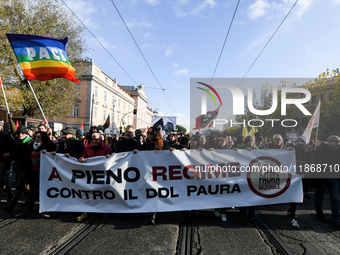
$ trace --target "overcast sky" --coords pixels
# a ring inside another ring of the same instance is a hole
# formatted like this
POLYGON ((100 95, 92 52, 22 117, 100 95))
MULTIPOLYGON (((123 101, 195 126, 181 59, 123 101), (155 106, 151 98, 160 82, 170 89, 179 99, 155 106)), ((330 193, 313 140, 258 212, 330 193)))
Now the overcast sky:
MULTIPOLYGON (((150 108, 158 108, 161 114, 178 116, 178 124, 189 127, 190 104, 190 78, 212 78, 238 1, 216 0, 63 0, 95 36, 97 40, 86 30, 84 36, 90 49, 86 56, 92 59, 112 79, 116 78, 120 85, 135 85, 143 84, 146 88, 150 108), (125 26, 114 5, 115 4, 152 70, 148 66, 125 26), (97 41, 98 39, 117 61, 119 66, 97 41)), ((300 0, 247 74, 245 78, 260 77, 309 77, 314 78, 327 69, 335 69, 339 67, 340 47, 340 28, 339 24, 340 0, 300 0)), ((233 22, 214 77, 221 78, 243 77, 296 1, 292 0, 279 0, 275 1, 265 0, 241 0, 233 22)))

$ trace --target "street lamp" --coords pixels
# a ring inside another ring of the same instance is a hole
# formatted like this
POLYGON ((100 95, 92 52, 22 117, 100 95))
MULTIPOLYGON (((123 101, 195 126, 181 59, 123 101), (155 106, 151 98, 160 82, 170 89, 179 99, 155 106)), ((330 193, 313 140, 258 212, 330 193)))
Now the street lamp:
POLYGON ((123 115, 120 121, 120 128, 119 126, 120 130, 120 134, 122 134, 122 125, 123 119, 126 115, 131 113, 136 114, 137 114, 137 109, 133 109, 135 110, 128 112, 123 115))

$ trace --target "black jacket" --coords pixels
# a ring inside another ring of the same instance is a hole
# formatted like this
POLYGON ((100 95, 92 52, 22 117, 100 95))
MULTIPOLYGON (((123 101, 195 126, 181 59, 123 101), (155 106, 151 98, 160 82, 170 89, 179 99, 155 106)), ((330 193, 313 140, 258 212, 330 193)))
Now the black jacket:
MULTIPOLYGON (((150 140, 147 140, 142 146, 141 150, 155 150, 155 143, 151 143, 150 140)), ((163 141, 163 146, 162 150, 169 150, 169 147, 166 141, 163 141)))
POLYGON ((77 139, 70 139, 72 140, 60 141, 58 144, 58 146, 57 153, 61 153, 64 154, 69 153, 71 157, 80 158, 83 154, 84 150, 84 146, 82 142, 77 139))
POLYGON ((134 139, 129 140, 125 138, 120 138, 122 139, 119 139, 116 145, 116 149, 115 150, 116 153, 123 152, 133 151, 135 149, 141 150, 141 146, 140 142, 133 138, 134 139))
POLYGON ((4 153, 9 153, 12 155, 13 155, 16 145, 13 138, 11 134, 6 132, 0 132, 0 162, 3 162, 7 160, 3 156, 4 153))
POLYGON ((27 171, 31 170, 32 166, 31 156, 33 140, 28 136, 26 138, 17 142, 15 151, 12 158, 15 162, 15 166, 16 165, 18 169, 27 171))

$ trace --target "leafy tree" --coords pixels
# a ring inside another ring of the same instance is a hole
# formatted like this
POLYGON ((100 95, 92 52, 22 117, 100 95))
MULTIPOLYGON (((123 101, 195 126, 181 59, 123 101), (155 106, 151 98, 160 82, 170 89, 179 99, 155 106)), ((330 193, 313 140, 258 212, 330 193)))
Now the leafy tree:
MULTIPOLYGON (((18 62, 5 33, 30 34, 61 38, 68 37, 67 55, 73 66, 76 70, 76 74, 80 74, 83 61, 79 61, 86 49, 84 40, 82 38, 82 27, 78 25, 72 15, 66 12, 61 3, 51 0, 38 0, 34 1, 26 0, 0 0, 0 74, 7 92, 8 88, 16 92, 5 94, 8 98, 10 110, 18 110, 21 104, 24 109, 24 113, 30 116, 38 117, 40 116, 35 99, 26 81, 23 81, 20 75, 21 70, 18 66, 18 62)), ((60 78, 47 81, 31 81, 32 86, 46 116, 51 116, 58 117, 67 115, 71 110, 72 104, 76 102, 76 98, 79 94, 79 88, 77 89, 74 83, 64 78, 60 78)), ((0 102, 2 105, 3 99, 1 98, 0 102)))
POLYGON ((181 132, 186 133, 186 128, 182 127, 184 126, 176 125, 176 130, 177 128, 178 132, 181 132))
MULTIPOLYGON (((340 117, 338 111, 340 108, 340 83, 339 68, 331 71, 327 69, 326 72, 321 73, 316 79, 310 81, 302 86, 310 91, 312 95, 311 103, 304 105, 309 112, 313 114, 320 98, 321 101, 320 125, 318 131, 318 138, 325 139, 331 134, 335 134, 339 135, 340 117)), ((278 93, 278 102, 277 109, 272 114, 264 116, 256 116, 250 112, 247 105, 245 105, 245 115, 237 115, 235 119, 238 122, 243 122, 243 118, 247 121, 251 119, 258 119, 264 121, 265 125, 258 130, 269 138, 276 133, 280 134, 284 136, 288 132, 293 131, 293 128, 284 128, 279 122, 276 122, 273 128, 270 123, 266 124, 265 119, 277 119, 282 120, 281 111, 281 89, 284 87, 299 87, 294 83, 289 83, 282 81, 278 93)), ((269 109, 272 105, 273 99, 272 86, 268 84, 264 84, 258 93, 254 92, 253 101, 254 108, 261 110, 269 109)), ((294 133, 302 134, 311 119, 311 116, 305 116, 293 105, 287 105, 287 119, 293 119, 298 122, 298 126, 294 128, 294 133)), ((292 95, 288 94, 287 98, 297 98, 301 96, 297 93, 292 95)), ((316 129, 314 129, 312 134, 313 140, 316 135, 316 129)))
MULTIPOLYGON (((255 125, 260 125, 261 121, 265 124, 261 127, 259 127, 259 131, 265 136, 270 137, 275 134, 280 134, 284 137, 287 132, 293 131, 298 132, 299 127, 289 128, 285 127, 280 124, 283 119, 293 119, 299 123, 300 121, 300 110, 293 105, 287 105, 287 114, 284 118, 281 115, 281 92, 282 88, 287 87, 297 87, 296 83, 290 83, 282 80, 280 86, 278 86, 277 97, 277 106, 274 112, 269 115, 260 116, 252 113, 249 109, 247 103, 245 106, 245 115, 237 115, 235 118, 237 122, 243 122, 244 119, 247 125, 249 120, 259 120, 250 124, 255 125), (269 120, 276 120, 272 121, 269 120)), ((255 109, 260 110, 267 110, 271 108, 273 103, 273 87, 275 86, 266 83, 262 85, 258 94, 256 90, 253 93, 253 105, 255 109)), ((292 94, 288 94, 287 98, 295 98, 301 96, 297 93, 292 94)), ((247 127, 249 131, 252 127, 247 127)), ((247 98, 244 102, 248 102, 247 98)), ((242 132, 243 125, 240 131, 242 132)), ((289 123, 290 126, 293 123, 289 123)))
MULTIPOLYGON (((325 139, 329 136, 333 134, 340 135, 339 131, 340 121, 340 116, 339 112, 340 106, 340 83, 339 68, 331 71, 328 69, 320 74, 318 78, 304 86, 311 91, 313 98, 311 107, 310 112, 314 112, 319 99, 321 100, 320 119, 320 124, 318 130, 318 137, 321 139, 325 139)), ((316 130, 314 130, 313 138, 315 136, 316 130)))

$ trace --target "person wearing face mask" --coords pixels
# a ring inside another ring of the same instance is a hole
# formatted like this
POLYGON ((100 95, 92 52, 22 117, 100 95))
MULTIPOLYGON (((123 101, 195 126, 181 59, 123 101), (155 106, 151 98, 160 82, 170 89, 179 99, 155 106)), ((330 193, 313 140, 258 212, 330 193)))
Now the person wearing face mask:
POLYGON ((40 152, 46 153, 55 150, 55 145, 50 139, 47 133, 43 131, 37 131, 35 134, 35 141, 32 145, 31 160, 32 158, 32 168, 28 175, 28 179, 30 186, 30 193, 29 197, 27 210, 23 216, 28 216, 34 213, 34 208, 35 202, 39 197, 39 193, 40 159, 40 152))

